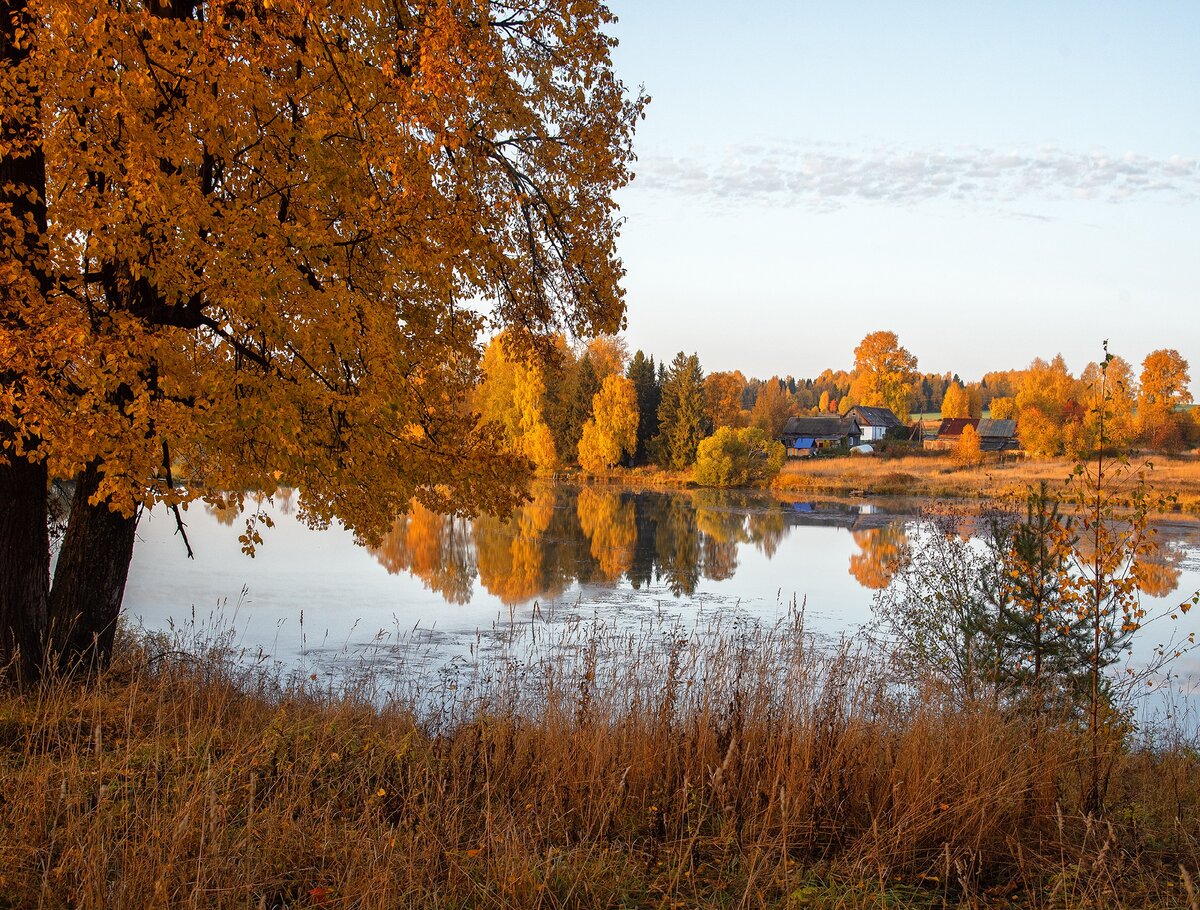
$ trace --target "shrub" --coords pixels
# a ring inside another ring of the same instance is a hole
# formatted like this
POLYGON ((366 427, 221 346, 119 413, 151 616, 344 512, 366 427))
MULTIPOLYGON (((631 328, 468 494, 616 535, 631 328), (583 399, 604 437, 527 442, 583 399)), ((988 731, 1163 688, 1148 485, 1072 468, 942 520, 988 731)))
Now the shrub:
POLYGON ((767 481, 775 476, 781 469, 785 454, 784 445, 768 437, 760 428, 736 429, 722 426, 716 433, 699 443, 694 478, 699 484, 723 487, 740 486, 767 481))

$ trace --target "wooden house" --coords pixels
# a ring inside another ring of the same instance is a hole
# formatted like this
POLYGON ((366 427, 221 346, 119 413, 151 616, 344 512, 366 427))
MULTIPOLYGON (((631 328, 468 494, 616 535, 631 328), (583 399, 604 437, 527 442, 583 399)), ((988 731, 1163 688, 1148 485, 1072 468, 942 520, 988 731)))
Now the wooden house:
POLYGON ((960 440, 965 427, 970 426, 977 429, 980 423, 980 419, 972 418, 943 418, 940 423, 935 437, 926 437, 923 444, 925 449, 946 450, 953 448, 960 440))
POLYGON ((813 417, 792 417, 787 421, 779 438, 786 448, 788 457, 805 457, 820 449, 847 448, 859 444, 862 439, 862 430, 854 419, 848 416, 824 415, 813 417))
POLYGON ((979 421, 977 431, 980 437, 980 447, 982 451, 997 452, 1015 450, 1019 448, 1017 437, 1017 421, 1012 419, 990 419, 986 418, 979 421))
POLYGON ((856 405, 849 410, 846 416, 855 420, 862 432, 861 440, 868 443, 883 440, 889 433, 907 429, 903 423, 891 409, 883 407, 871 407, 856 405))

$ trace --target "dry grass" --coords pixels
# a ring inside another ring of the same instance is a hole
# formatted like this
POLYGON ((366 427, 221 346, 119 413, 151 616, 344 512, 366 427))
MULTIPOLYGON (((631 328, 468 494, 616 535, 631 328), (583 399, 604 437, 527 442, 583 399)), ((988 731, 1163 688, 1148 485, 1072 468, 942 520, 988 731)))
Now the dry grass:
MULTIPOLYGON (((1023 496, 1028 488, 1043 480, 1059 484, 1070 475, 1075 462, 1065 459, 1039 460, 1000 460, 995 456, 977 469, 956 466, 948 452, 894 457, 847 457, 800 459, 788 461, 772 486, 784 491, 844 494, 859 492, 869 495, 904 495, 916 497, 963 498, 1023 496)), ((1179 511, 1200 512, 1200 458, 1193 456, 1159 456, 1146 459, 1154 466, 1148 475, 1151 484, 1162 493, 1175 495, 1179 511)))
POLYGON ((632 633, 578 626, 553 646, 508 644, 463 676, 394 698, 366 684, 287 681, 244 670, 217 649, 197 659, 151 641, 124 644, 117 667, 89 688, 53 683, 34 693, 0 692, 0 907, 123 908, 178 906, 255 908, 988 907, 1189 907, 1181 867, 1195 872, 1200 861, 1200 760, 1191 745, 1115 748, 1109 817, 1085 820, 1077 813, 1079 738, 1066 727, 1037 726, 988 706, 960 707, 895 687, 876 658, 850 649, 818 650, 797 625, 735 630, 697 636, 659 626, 632 633))

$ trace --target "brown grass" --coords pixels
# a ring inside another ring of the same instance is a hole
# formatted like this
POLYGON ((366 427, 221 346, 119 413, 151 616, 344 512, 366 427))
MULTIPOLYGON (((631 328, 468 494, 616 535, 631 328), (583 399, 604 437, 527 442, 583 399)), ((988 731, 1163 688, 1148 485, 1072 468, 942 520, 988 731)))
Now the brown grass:
MULTIPOLYGON (((838 457, 789 460, 773 485, 778 490, 837 494, 896 495, 939 498, 969 498, 1023 496, 1027 489, 1043 480, 1054 484, 1063 482, 1070 474, 1075 463, 1066 459, 1000 459, 992 455, 980 468, 955 466, 950 453, 929 453, 895 457, 838 457)), ((1195 456, 1160 456, 1146 458, 1152 465, 1147 478, 1156 490, 1176 497, 1175 507, 1180 511, 1200 512, 1200 459, 1195 456)), ((1144 459, 1136 459, 1131 463, 1140 464, 1144 459)))
POLYGON ((148 641, 125 643, 117 667, 89 688, 54 683, 32 693, 0 692, 0 907, 123 908, 182 906, 255 908, 986 907, 1189 907, 1180 869, 1200 866, 1200 760, 1192 747, 1115 744, 1108 817, 1088 820, 1078 814, 1080 738, 1066 726, 1036 725, 987 706, 957 706, 895 686, 874 656, 850 649, 818 650, 797 625, 770 630, 736 630, 697 636, 658 626, 633 634, 577 627, 554 645, 526 650, 511 642, 456 681, 391 696, 368 684, 288 681, 244 670, 218 650, 196 658, 148 641))

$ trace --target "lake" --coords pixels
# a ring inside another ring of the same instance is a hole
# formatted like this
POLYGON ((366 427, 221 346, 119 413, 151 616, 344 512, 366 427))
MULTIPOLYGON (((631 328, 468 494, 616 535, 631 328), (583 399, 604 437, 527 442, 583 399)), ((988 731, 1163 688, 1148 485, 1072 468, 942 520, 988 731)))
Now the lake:
MULTIPOLYGON (((195 503, 184 515, 195 558, 189 561, 169 512, 152 510, 142 518, 125 598, 126 615, 152 631, 183 626, 229 630, 238 646, 270 654, 285 665, 328 669, 348 660, 388 661, 404 646, 406 659, 429 667, 464 658, 514 624, 564 624, 597 618, 613 624, 676 620, 686 626, 736 618, 774 622, 802 605, 807 629, 831 637, 853 631, 871 618, 874 595, 889 582, 907 536, 922 525, 916 506, 902 501, 784 502, 768 493, 712 490, 634 491, 617 487, 546 485, 508 521, 450 519, 419 508, 398 519, 379 549, 362 549, 342 527, 314 531, 295 518, 294 495, 285 489, 257 506, 274 521, 253 559, 243 554, 238 540, 247 516, 195 503)), ((1200 587, 1200 523, 1185 519, 1159 526, 1162 555, 1150 569, 1145 600, 1151 611, 1174 606, 1200 587)), ((1165 626, 1142 630, 1137 648, 1145 653, 1173 630, 1165 626)), ((1176 669, 1192 680, 1200 679, 1200 662, 1191 655, 1176 669)), ((1195 613, 1187 617, 1185 630, 1200 627, 1195 613)))

